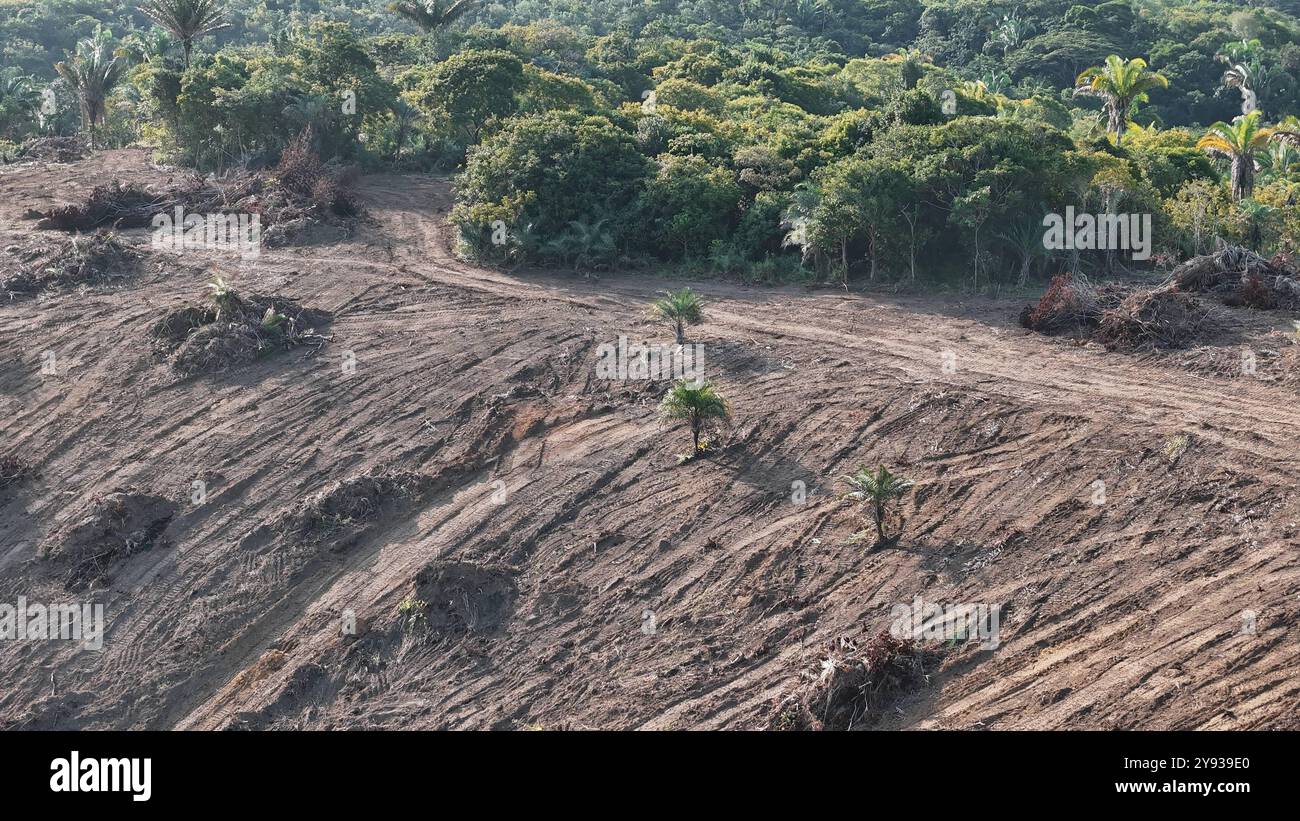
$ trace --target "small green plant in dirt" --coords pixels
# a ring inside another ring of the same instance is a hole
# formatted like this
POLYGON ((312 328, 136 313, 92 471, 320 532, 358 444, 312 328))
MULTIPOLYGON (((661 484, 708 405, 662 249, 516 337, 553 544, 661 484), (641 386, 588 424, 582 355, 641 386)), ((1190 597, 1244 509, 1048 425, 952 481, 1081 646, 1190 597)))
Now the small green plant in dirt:
POLYGON ((721 422, 730 418, 730 408, 728 403, 717 391, 712 384, 705 382, 696 383, 686 380, 679 380, 665 396, 660 405, 660 414, 663 419, 671 421, 686 421, 690 423, 693 440, 693 450, 680 461, 685 461, 709 449, 708 439, 701 440, 701 435, 712 422, 721 422))
POLYGON ((429 605, 426 601, 408 595, 399 605, 399 612, 401 616, 402 631, 409 633, 415 632, 427 623, 426 611, 429 605))
POLYGON ((1171 464, 1175 464, 1187 450, 1190 444, 1190 440, 1188 436, 1179 434, 1166 437, 1164 441, 1164 455, 1167 461, 1171 464))
POLYGON ((699 324, 702 320, 703 302, 688 286, 677 291, 666 292, 665 296, 652 303, 650 313, 652 318, 667 321, 674 325, 677 344, 685 344, 685 326, 699 324))
POLYGON ((207 284, 209 291, 209 297, 216 307, 218 321, 229 316, 237 311, 240 305, 240 298, 235 289, 220 275, 214 277, 212 281, 207 284))
POLYGON ((284 323, 287 319, 286 315, 277 311, 272 307, 268 307, 263 316, 261 322, 261 327, 266 330, 279 331, 284 323))
MULTIPOLYGON (((906 491, 913 486, 913 482, 890 472, 885 466, 881 465, 874 472, 864 466, 855 473, 843 478, 853 489, 845 494, 845 498, 852 499, 868 509, 876 537, 875 547, 897 540, 902 531, 890 538, 885 531, 885 523, 889 510, 906 491)), ((854 535, 854 541, 864 541, 866 530, 854 535)))

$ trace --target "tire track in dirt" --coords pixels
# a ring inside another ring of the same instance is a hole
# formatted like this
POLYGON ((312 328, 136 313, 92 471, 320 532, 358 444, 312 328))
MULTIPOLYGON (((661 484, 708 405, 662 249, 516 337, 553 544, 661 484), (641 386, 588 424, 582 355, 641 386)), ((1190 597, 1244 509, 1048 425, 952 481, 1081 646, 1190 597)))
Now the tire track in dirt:
POLYGON ((827 641, 883 630, 893 604, 926 598, 1005 602, 1004 643, 995 654, 972 646, 945 648, 931 687, 886 718, 887 726, 1294 727, 1293 643, 1284 639, 1297 614, 1295 404, 1277 387, 1187 373, 1024 335, 982 305, 699 283, 711 306, 699 336, 719 354, 707 364, 738 411, 731 448, 715 459, 675 466, 682 431, 656 423, 657 390, 595 383, 589 373, 596 341, 665 336, 644 318, 644 305, 668 280, 489 272, 454 260, 439 221, 449 202, 445 182, 383 176, 365 181, 377 227, 352 244, 267 252, 252 265, 212 260, 238 287, 274 291, 335 312, 333 342, 312 359, 284 353, 238 373, 175 384, 133 346, 163 307, 198 297, 209 271, 187 270, 112 291, 44 300, 36 312, 0 307, 0 350, 27 352, 0 374, 8 416, 0 433, 41 464, 41 484, 4 505, 0 555, 14 555, 2 592, 42 589, 32 543, 82 511, 98 491, 129 481, 184 499, 194 476, 212 474, 208 506, 184 510, 167 532, 174 544, 131 557, 108 590, 111 629, 102 659, 50 644, 22 657, 0 647, 5 674, 0 723, 27 726, 578 727, 763 726, 774 704, 818 668, 827 641), (362 533, 340 560, 301 561, 247 535, 334 481, 392 466, 421 472, 462 457, 482 464, 455 487, 362 533), (397 626, 397 606, 423 568, 442 561, 505 569, 518 595, 493 631, 445 629, 414 637, 397 626), (836 498, 838 475, 879 459, 919 480, 907 510, 909 540, 872 555, 842 542, 857 526, 836 498), (33 357, 56 327, 79 363, 72 382, 41 387, 33 357), (338 614, 350 607, 367 626, 355 640, 338 635, 338 614), (1173 433, 1191 437, 1187 453, 1171 462, 1162 452, 1173 433), (57 669, 67 691, 52 700, 39 670, 57 669), (357 374, 340 378, 341 351, 357 353, 357 374), (1259 612, 1256 635, 1239 631, 1244 608, 1259 612), (1104 478, 1110 502, 1093 506, 1091 482, 1104 478), (790 504, 792 481, 807 482, 809 503, 790 504), (658 632, 642 633, 644 610, 658 613, 658 632), (508 491, 505 505, 491 501, 497 479, 508 491), (955 353, 956 372, 943 372, 942 351, 955 353))

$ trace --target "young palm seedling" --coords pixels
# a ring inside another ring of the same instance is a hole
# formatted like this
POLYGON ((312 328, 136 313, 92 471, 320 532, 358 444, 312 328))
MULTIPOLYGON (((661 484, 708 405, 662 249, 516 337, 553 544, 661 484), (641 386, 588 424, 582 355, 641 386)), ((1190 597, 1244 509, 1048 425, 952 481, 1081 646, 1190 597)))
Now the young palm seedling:
MULTIPOLYGON (((874 472, 863 466, 854 474, 844 477, 846 482, 854 489, 844 495, 861 504, 869 510, 875 528, 876 538, 875 547, 897 539, 901 534, 901 524, 900 533, 891 538, 886 536, 885 521, 891 505, 914 484, 910 481, 892 473, 881 464, 874 472)), ((864 534, 858 534, 859 539, 864 534)))
POLYGON ((676 342, 680 345, 685 344, 684 326, 701 323, 703 303, 688 286, 674 292, 667 292, 665 296, 652 303, 650 313, 652 318, 668 321, 674 325, 676 334, 676 342))
POLYGON ((241 303, 238 294, 230 284, 225 281, 223 277, 217 275, 206 285, 210 292, 209 297, 215 305, 217 310, 216 321, 229 318, 231 314, 236 313, 241 303))
POLYGON ((701 443, 701 434, 710 422, 726 420, 730 417, 730 409, 727 402, 709 382, 696 383, 686 380, 679 380, 665 396, 660 405, 661 417, 666 420, 676 421, 683 420, 689 422, 693 439, 693 450, 682 461, 689 459, 708 449, 708 442, 701 443))

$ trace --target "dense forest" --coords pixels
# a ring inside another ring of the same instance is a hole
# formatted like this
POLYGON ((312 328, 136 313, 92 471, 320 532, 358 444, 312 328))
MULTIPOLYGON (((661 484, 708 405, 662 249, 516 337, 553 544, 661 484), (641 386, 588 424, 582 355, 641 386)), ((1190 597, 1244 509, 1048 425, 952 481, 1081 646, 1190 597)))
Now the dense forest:
POLYGON ((674 266, 759 282, 860 280, 946 282, 976 289, 1024 285, 1067 269, 1094 272, 1169 264, 1225 240, 1268 254, 1292 254, 1300 244, 1300 1, 1114 0, 1102 3, 975 0, 525 0, 507 3, 466 0, 0 0, 0 154, 40 134, 85 134, 94 147, 149 146, 161 160, 215 173, 273 164, 288 142, 306 133, 321 156, 342 166, 455 173, 458 199, 452 214, 467 253, 488 261, 563 265, 582 270, 674 266), (1099 249, 1047 250, 1043 217, 1069 209, 1090 213, 1151 215, 1154 251, 1148 261, 1099 249))

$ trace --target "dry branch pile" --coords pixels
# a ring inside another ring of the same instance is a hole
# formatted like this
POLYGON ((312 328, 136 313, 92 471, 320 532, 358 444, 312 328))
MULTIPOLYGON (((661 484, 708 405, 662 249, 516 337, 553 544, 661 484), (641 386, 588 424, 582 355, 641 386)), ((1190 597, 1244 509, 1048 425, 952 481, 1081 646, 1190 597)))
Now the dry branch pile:
POLYGON ((219 306, 187 307, 171 312, 156 323, 151 331, 156 346, 169 359, 172 369, 185 376, 219 372, 254 362, 264 354, 278 348, 288 349, 305 344, 323 345, 327 339, 315 330, 332 319, 328 312, 299 306, 295 301, 283 298, 254 295, 243 297, 231 292, 219 306))
POLYGON ((1066 274, 1055 277, 1037 304, 1026 306, 1019 317, 1023 327, 1046 335, 1071 334, 1100 343, 1110 349, 1133 349, 1145 347, 1180 347, 1194 341, 1199 333, 1208 329, 1208 310, 1196 297, 1179 291, 1170 283, 1154 288, 1131 288, 1116 284, 1094 285, 1082 276, 1066 274))
POLYGON ((47 136, 29 139, 14 152, 13 161, 19 162, 32 161, 62 163, 74 162, 85 157, 88 150, 86 143, 78 136, 47 136))
POLYGON ((140 255, 122 242, 114 233, 102 229, 90 235, 76 235, 51 247, 43 246, 30 248, 25 252, 15 249, 24 259, 16 272, 0 279, 0 293, 8 297, 33 295, 49 289, 74 288, 79 286, 104 284, 134 275, 138 271, 141 260, 140 255))
POLYGON ((1093 338, 1112 349, 1132 349, 1151 345, 1171 348, 1183 346, 1196 339, 1208 317, 1208 310, 1196 297, 1168 288, 1140 289, 1128 295, 1118 305, 1103 312, 1093 338))
POLYGON ((1193 258, 1175 268, 1170 277, 1171 283, 1181 291, 1212 294, 1219 297, 1225 304, 1266 309, 1279 308, 1300 309, 1300 275, 1285 259, 1278 257, 1270 260, 1242 247, 1225 245, 1214 253, 1193 258))
POLYGON ((923 654, 913 641, 894 637, 886 630, 870 638, 861 648, 854 642, 843 638, 835 643, 821 663, 821 670, 806 685, 779 705, 768 729, 805 730, 838 730, 867 729, 877 721, 888 706, 924 683, 923 654))
POLYGON ((226 180, 195 178, 188 184, 159 192, 116 181, 95 188, 84 204, 56 208, 41 213, 37 228, 85 231, 107 225, 125 228, 151 227, 157 214, 171 216, 178 207, 188 214, 241 214, 258 215, 263 240, 269 244, 284 243, 313 225, 328 224, 351 229, 351 221, 363 211, 351 188, 355 176, 351 171, 328 168, 310 147, 311 135, 308 129, 283 150, 279 164, 269 171, 241 174, 226 180))

